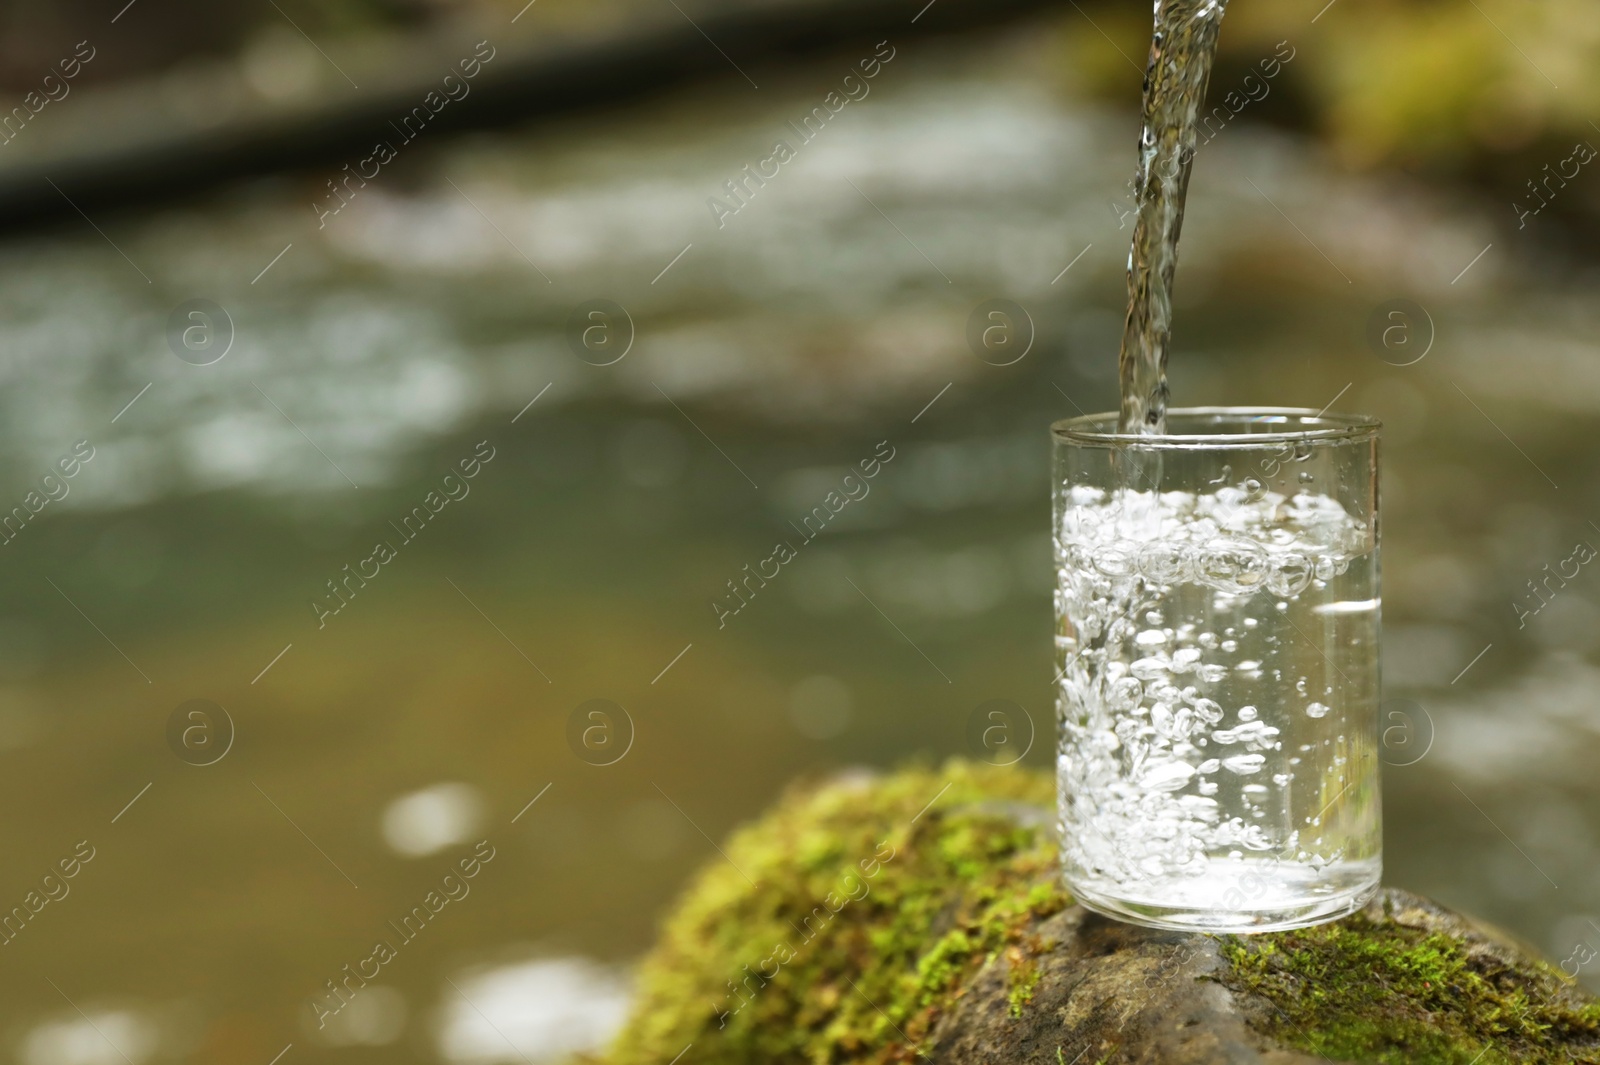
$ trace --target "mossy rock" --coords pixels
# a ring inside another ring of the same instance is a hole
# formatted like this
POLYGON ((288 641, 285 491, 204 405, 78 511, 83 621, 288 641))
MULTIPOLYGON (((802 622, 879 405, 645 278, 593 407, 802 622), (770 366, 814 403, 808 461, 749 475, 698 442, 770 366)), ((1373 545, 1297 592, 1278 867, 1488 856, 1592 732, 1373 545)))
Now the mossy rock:
POLYGON ((642 967, 635 1010, 606 1060, 614 1065, 709 1065, 915 1061, 1045 1065, 1364 1062, 1415 1065, 1600 1062, 1600 1005, 1555 968, 1504 936, 1407 893, 1387 890, 1362 913, 1316 928, 1240 938, 1154 931, 1104 919, 1075 906, 1057 882, 1052 780, 1040 773, 959 763, 879 777, 856 775, 794 790, 761 820, 740 830, 689 888, 642 967))

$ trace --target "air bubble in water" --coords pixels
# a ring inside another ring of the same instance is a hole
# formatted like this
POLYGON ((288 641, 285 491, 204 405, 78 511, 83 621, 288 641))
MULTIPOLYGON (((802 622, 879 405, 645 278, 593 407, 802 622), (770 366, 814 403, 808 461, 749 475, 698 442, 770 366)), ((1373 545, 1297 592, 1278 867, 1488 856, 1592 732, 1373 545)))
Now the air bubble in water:
POLYGON ((1167 673, 1168 667, 1166 660, 1158 657, 1146 657, 1135 660, 1130 667, 1130 671, 1136 678, 1147 681, 1160 679, 1167 673))
POLYGON ((1139 783, 1141 787, 1154 791, 1171 792, 1183 788, 1195 772, 1193 767, 1182 761, 1168 761, 1147 766, 1140 776, 1139 783))
POLYGON ((1239 775, 1249 775, 1260 771, 1265 761, 1265 755, 1252 753, 1235 755, 1222 760, 1222 766, 1232 772, 1239 775))
POLYGON ((1217 538, 1206 544, 1198 569, 1201 579, 1210 586, 1231 594, 1248 594, 1263 585, 1268 566, 1266 552, 1260 545, 1242 538, 1217 538))
POLYGON ((1239 721, 1255 721, 1259 716, 1259 711, 1255 706, 1248 705, 1240 707, 1238 714, 1239 721))
POLYGON ((1143 697, 1143 686, 1137 678, 1125 677, 1114 682, 1111 686, 1107 699, 1108 703, 1112 709, 1125 712, 1138 705, 1143 697))
POLYGON ((1298 475, 1298 481, 1303 484, 1310 484, 1314 482, 1314 475, 1308 471, 1301 471, 1298 475))
POLYGON ((1173 715, 1170 709, 1166 704, 1158 702, 1152 705, 1150 711, 1151 725, 1159 733, 1168 738, 1172 738, 1173 731, 1173 715))
POLYGON ((1213 731, 1211 738, 1224 745, 1243 743, 1246 748, 1254 750, 1265 749, 1275 749, 1280 745, 1275 742, 1279 733, 1278 729, 1268 726, 1259 721, 1248 721, 1232 729, 1213 731))
POLYGON ((1312 702, 1306 708, 1307 715, 1313 718, 1321 718, 1325 716, 1329 713, 1331 708, 1327 705, 1320 702, 1312 702))
POLYGON ((1087 571, 1093 566, 1093 556, 1086 546, 1075 541, 1066 543, 1062 553, 1068 570, 1079 573, 1087 571))
POLYGON ((1102 545, 1093 557, 1094 566, 1105 576, 1118 577, 1130 575, 1133 571, 1134 561, 1131 550, 1124 545, 1117 543, 1102 545))
POLYGON ((1277 559, 1268 574, 1267 581, 1269 588, 1276 594, 1283 596, 1297 595, 1302 592, 1309 586, 1314 570, 1313 563, 1303 555, 1296 553, 1289 553, 1277 559))
POLYGON ((1139 571, 1148 579, 1159 584, 1174 584, 1191 580, 1193 573, 1192 553, 1187 546, 1160 542, 1147 544, 1138 554, 1139 571))

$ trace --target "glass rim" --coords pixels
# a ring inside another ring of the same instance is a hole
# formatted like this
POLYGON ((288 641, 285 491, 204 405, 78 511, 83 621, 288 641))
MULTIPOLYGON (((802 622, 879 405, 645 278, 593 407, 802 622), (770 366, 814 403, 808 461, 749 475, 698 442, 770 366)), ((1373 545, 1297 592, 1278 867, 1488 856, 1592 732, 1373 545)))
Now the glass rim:
POLYGON ((1169 409, 1168 418, 1213 418, 1219 427, 1259 425, 1264 423, 1302 426, 1269 432, 1234 431, 1207 433, 1168 433, 1161 436, 1115 432, 1118 413, 1107 412, 1060 420, 1052 424, 1051 433, 1058 441, 1087 446, 1107 446, 1152 450, 1209 447, 1235 449, 1256 448, 1275 444, 1301 442, 1342 442, 1369 439, 1381 430, 1381 422, 1372 416, 1287 407, 1195 407, 1169 409))

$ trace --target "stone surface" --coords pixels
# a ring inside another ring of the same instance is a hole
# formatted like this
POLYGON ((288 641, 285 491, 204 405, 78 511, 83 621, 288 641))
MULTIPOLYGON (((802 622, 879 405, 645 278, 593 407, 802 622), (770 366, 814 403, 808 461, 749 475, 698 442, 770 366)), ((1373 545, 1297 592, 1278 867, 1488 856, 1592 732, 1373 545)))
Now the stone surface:
MULTIPOLYGON (((1317 974, 1298 970, 1315 952, 1280 970, 1281 987, 1263 988, 1247 962, 1259 957, 1252 940, 1158 931, 1113 921, 1073 906, 1028 930, 1044 948, 1031 958, 1040 975, 1027 1007, 1017 1015, 1009 1008, 1008 979, 1013 962, 1001 956, 976 973, 936 1029, 931 1056, 935 1061, 992 1062, 1054 1061, 1057 1046, 1066 1060, 1203 1065, 1207 1063, 1311 1063, 1327 1060, 1368 1060, 1344 1056, 1357 1047, 1332 1045, 1366 1039, 1368 1026, 1373 1037, 1365 1050, 1390 1061, 1600 1061, 1592 1005, 1587 1039, 1574 1030, 1550 1041, 1546 1058, 1508 1025, 1500 1045, 1449 1029, 1462 1018, 1443 1015, 1422 985, 1395 986, 1393 971, 1355 959, 1317 974), (1364 1023, 1334 1005, 1289 1012, 1277 1001, 1286 990, 1314 995, 1318 982, 1379 981, 1383 998, 1364 1023), (1421 1047, 1411 1021, 1420 1020, 1444 1037, 1440 1046, 1421 1047)), ((1491 1000, 1522 987, 1535 990, 1529 1011, 1582 1014, 1588 998, 1508 938, 1408 892, 1388 888, 1360 914, 1334 926, 1382 948, 1389 959, 1404 960, 1417 944, 1439 936, 1459 953, 1464 972, 1497 977, 1460 1008, 1493 1008, 1491 1000)), ((1258 937, 1263 944, 1319 943, 1327 953, 1345 949, 1340 940, 1311 932, 1258 937)))
POLYGON ((772 1062, 939 1062, 1058 1065, 1367 1062, 1413 1065, 1600 1062, 1600 1004, 1552 966, 1504 935, 1400 890, 1386 890, 1362 913, 1316 928, 1244 937, 1155 931, 1106 919, 1077 907, 1058 885, 1048 776, 954 763, 879 777, 857 775, 794 791, 761 820, 739 831, 688 890, 641 969, 639 1001, 608 1059, 614 1065, 772 1062))

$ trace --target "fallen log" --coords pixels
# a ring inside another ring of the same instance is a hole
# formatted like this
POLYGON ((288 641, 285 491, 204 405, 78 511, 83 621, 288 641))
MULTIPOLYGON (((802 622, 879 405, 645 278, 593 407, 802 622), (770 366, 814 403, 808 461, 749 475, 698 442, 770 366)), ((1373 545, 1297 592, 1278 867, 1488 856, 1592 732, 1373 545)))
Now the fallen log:
MULTIPOLYGON (((509 48, 473 82, 471 95, 439 112, 428 124, 428 143, 439 144, 448 136, 616 107, 695 82, 726 78, 746 90, 745 74, 766 75, 773 67, 849 47, 866 48, 881 38, 903 39, 989 28, 1046 6, 1045 0, 868 0, 787 0, 777 3, 731 7, 690 21, 663 6, 664 17, 546 43, 517 53, 509 48)), ((307 114, 254 118, 225 127, 156 134, 143 142, 0 167, 0 227, 12 232, 78 218, 79 210, 97 219, 110 212, 185 201, 223 184, 271 174, 325 169, 329 178, 345 163, 371 152, 375 142, 396 139, 395 123, 435 89, 448 63, 419 72, 415 83, 388 87, 351 100, 341 97, 307 114)))

